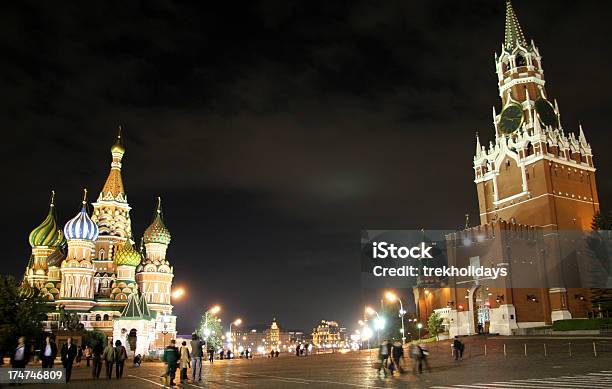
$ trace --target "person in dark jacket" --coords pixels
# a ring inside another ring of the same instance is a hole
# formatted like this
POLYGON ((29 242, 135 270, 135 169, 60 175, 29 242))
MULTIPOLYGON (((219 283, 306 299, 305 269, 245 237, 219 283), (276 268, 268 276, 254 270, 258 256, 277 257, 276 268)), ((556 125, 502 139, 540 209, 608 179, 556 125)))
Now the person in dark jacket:
POLYGON ((45 341, 41 348, 41 354, 42 368, 53 368, 54 362, 58 352, 56 344, 50 336, 46 336, 45 341))
POLYGON ((167 366, 166 369, 166 374, 170 379, 170 386, 177 386, 174 382, 177 365, 179 358, 179 352, 176 346, 176 342, 173 338, 168 346, 164 349, 163 359, 167 366))
POLYGON ((462 360, 463 358, 463 353, 464 347, 463 343, 459 340, 458 336, 455 336, 452 346, 453 348, 453 353, 456 361, 457 360, 462 360))
POLYGON ((195 332, 192 335, 192 339, 190 343, 191 347, 191 369, 192 367, 191 375, 191 379, 192 383, 196 381, 196 376, 197 374, 199 384, 202 382, 202 366, 203 348, 205 344, 198 336, 195 332))
POLYGON ((102 365, 102 360, 103 348, 102 344, 99 340, 94 346, 92 350, 92 377, 95 379, 99 379, 101 373, 102 365))
POLYGON ((77 346, 73 342, 72 338, 70 336, 62 347, 61 352, 61 358, 63 366, 66 370, 66 382, 69 382, 71 377, 72 367, 77 354, 77 346))
POLYGON ((111 339, 108 339, 108 343, 106 347, 104 349, 102 355, 102 359, 105 363, 107 379, 111 380, 112 376, 113 366, 115 359, 113 344, 111 339))
POLYGON ((402 364, 404 357, 404 353, 403 346, 400 341, 396 341, 392 344, 391 355, 391 362, 393 366, 393 369, 391 369, 391 375, 393 375, 393 371, 396 370, 400 373, 404 372, 403 371, 402 364))
POLYGON ((31 353, 30 352, 30 347, 26 343, 26 337, 22 336, 18 338, 18 344, 11 356, 11 366, 14 368, 24 368, 29 361, 31 353))
POLYGON ((123 370, 125 361, 127 358, 127 353, 126 349, 122 344, 120 340, 116 340, 115 344, 114 353, 114 358, 116 369, 116 378, 118 379, 122 378, 123 370))

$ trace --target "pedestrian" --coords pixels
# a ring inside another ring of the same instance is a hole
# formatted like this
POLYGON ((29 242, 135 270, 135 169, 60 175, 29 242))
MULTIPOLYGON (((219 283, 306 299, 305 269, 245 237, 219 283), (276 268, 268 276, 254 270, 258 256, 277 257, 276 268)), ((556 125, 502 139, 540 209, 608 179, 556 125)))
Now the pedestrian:
POLYGON ((209 358, 209 362, 212 364, 214 360, 214 348, 213 346, 209 344, 207 351, 208 351, 209 358))
POLYGON ((462 360, 463 358, 463 354, 464 346, 462 342, 460 341, 458 336, 455 336, 455 337, 452 344, 454 359, 457 360, 462 360))
POLYGON ((114 361, 114 350, 111 339, 109 339, 108 342, 107 346, 104 348, 102 356, 102 360, 104 360, 106 371, 107 379, 111 380, 112 376, 112 373, 114 361))
POLYGON ((477 325, 477 333, 480 334, 481 334, 483 330, 483 326, 482 323, 479 322, 477 325))
POLYGON ((429 353, 426 346, 424 345, 417 345, 418 353, 418 369, 419 373, 422 373, 423 367, 424 364, 426 369, 426 370, 430 372, 430 369, 428 361, 428 357, 429 353))
POLYGON ((102 355, 104 351, 101 341, 96 341, 96 342, 91 352, 92 356, 92 377, 95 379, 99 379, 102 368, 102 355))
POLYGON ((197 374, 199 384, 202 382, 202 366, 203 348, 205 345, 203 341, 199 337, 196 333, 193 333, 191 343, 191 354, 192 382, 196 382, 196 376, 197 374))
POLYGON ((73 364, 75 359, 77 355, 77 346, 73 343, 73 339, 70 337, 68 337, 67 342, 62 346, 61 353, 61 358, 64 369, 65 367, 66 384, 70 381, 73 364))
POLYGON ((86 345, 84 352, 84 356, 86 360, 86 366, 90 368, 90 364, 92 351, 91 347, 88 345, 87 347, 86 345))
POLYGON ((419 349, 417 345, 411 343, 409 346, 409 356, 413 361, 413 374, 416 374, 419 364, 419 349))
POLYGON ((385 377, 386 377, 386 371, 388 366, 389 352, 389 345, 387 340, 385 340, 380 344, 379 348, 379 352, 378 357, 380 362, 380 366, 378 369, 378 373, 382 372, 385 377))
POLYGON ((53 368, 54 362, 57 355, 57 345, 48 334, 45 338, 45 342, 41 349, 41 354, 42 368, 53 368))
MULTIPOLYGON (((187 370, 191 365, 191 356, 186 341, 183 341, 179 350, 180 360, 180 368, 181 370, 180 379, 181 385, 187 381, 187 370)), ((192 382, 194 381, 192 378, 192 382)))
POLYGON ((80 367, 80 365, 83 355, 83 349, 81 346, 77 346, 76 364, 76 367, 80 367))
POLYGON ((179 360, 179 354, 178 350, 176 346, 176 340, 171 340, 169 345, 165 348, 163 356, 163 360, 166 364, 166 368, 165 377, 170 380, 169 385, 172 386, 177 386, 174 382, 177 365, 177 361, 179 360))
POLYGON ((247 359, 251 358, 252 360, 253 356, 251 347, 248 347, 246 353, 247 359))
POLYGON ((114 358, 116 369, 116 378, 118 379, 122 378, 124 365, 125 361, 127 358, 127 353, 126 349, 122 344, 120 340, 116 340, 115 344, 114 353, 114 358))
POLYGON ((18 338, 18 344, 11 356, 11 364, 12 368, 21 368, 21 369, 25 368, 30 358, 30 351, 29 347, 26 343, 26 339, 23 335, 18 338))
MULTIPOLYGON (((391 355, 392 363, 394 367, 394 370, 397 370, 399 374, 403 373, 402 364, 404 357, 403 345, 399 341, 395 341, 392 346, 391 355)), ((393 375, 393 369, 390 374, 393 375)))

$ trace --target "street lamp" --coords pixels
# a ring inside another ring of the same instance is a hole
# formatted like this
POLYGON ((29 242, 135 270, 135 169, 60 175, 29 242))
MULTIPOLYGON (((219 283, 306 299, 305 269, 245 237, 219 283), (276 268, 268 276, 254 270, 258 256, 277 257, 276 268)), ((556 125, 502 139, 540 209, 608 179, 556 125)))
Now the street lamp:
POLYGON ((378 344, 380 344, 380 330, 384 328, 384 319, 382 319, 379 315, 377 311, 370 307, 366 307, 365 309, 365 313, 369 315, 376 315, 376 318, 374 322, 375 326, 377 330, 377 336, 378 344))
POLYGON ((399 315, 401 318, 401 326, 402 340, 402 344, 405 344, 406 337, 405 336, 404 318, 405 312, 403 308, 403 304, 401 299, 393 293, 391 292, 387 292, 385 296, 386 296, 387 300, 392 301, 390 302, 399 301, 400 307, 399 315))
POLYGON ((236 320, 230 323, 229 328, 229 335, 232 346, 232 354, 234 354, 235 342, 233 341, 232 330, 232 325, 238 326, 239 325, 243 322, 242 321, 240 318, 237 318, 236 320))
POLYGON ((174 290, 171 295, 173 299, 178 299, 182 297, 185 293, 185 290, 182 288, 178 288, 174 290))
POLYGON ((417 327, 419 331, 419 341, 421 338, 421 329, 423 328, 423 324, 422 323, 418 323, 417 326, 417 327))

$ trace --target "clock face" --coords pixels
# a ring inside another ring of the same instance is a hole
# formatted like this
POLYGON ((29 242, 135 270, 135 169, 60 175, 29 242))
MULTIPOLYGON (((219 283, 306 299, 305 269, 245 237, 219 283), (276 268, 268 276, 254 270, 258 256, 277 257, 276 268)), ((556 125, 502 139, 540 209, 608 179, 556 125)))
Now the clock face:
POLYGON ((501 116, 499 123, 499 127, 503 133, 508 134, 512 133, 518 129, 522 125, 523 119, 523 111, 521 106, 515 103, 511 103, 502 111, 501 116))
POLYGON ((551 126, 554 128, 558 128, 558 119, 553 107, 550 102, 543 98, 538 98, 535 103, 535 108, 541 122, 546 126, 551 126))

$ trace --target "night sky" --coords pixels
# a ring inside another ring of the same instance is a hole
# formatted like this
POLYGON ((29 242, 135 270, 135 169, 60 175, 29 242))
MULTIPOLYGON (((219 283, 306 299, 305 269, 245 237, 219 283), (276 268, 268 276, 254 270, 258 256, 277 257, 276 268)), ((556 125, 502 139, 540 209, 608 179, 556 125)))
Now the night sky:
MULTIPOLYGON (((3 272, 21 276, 29 257, 28 233, 45 218, 50 191, 54 188, 61 226, 79 210, 82 187, 88 187, 94 201, 110 169, 110 150, 118 125, 123 125, 126 150, 123 174, 137 242, 150 221, 158 194, 162 196, 166 222, 173 236, 167 256, 176 269, 174 285, 186 288, 189 298, 176 303, 180 333, 192 331, 204 306, 221 303, 225 323, 239 315, 248 324, 267 323, 275 316, 282 326, 309 330, 321 319, 336 320, 351 328, 374 293, 361 290, 359 258, 360 230, 368 228, 457 228, 468 211, 476 221, 477 207, 472 165, 477 129, 486 145, 493 137, 491 106, 500 107, 493 57, 503 41, 504 1, 286 1, 235 2, 180 4, 167 1, 117 2, 12 2, 3 4, 0 14, 0 107, 3 137, 3 272)), ((564 129, 574 131, 580 120, 594 152, 601 206, 609 210, 612 193, 609 123, 612 104, 612 59, 609 27, 612 1, 513 1, 527 39, 534 39, 542 55, 549 96, 558 98, 564 129)))

